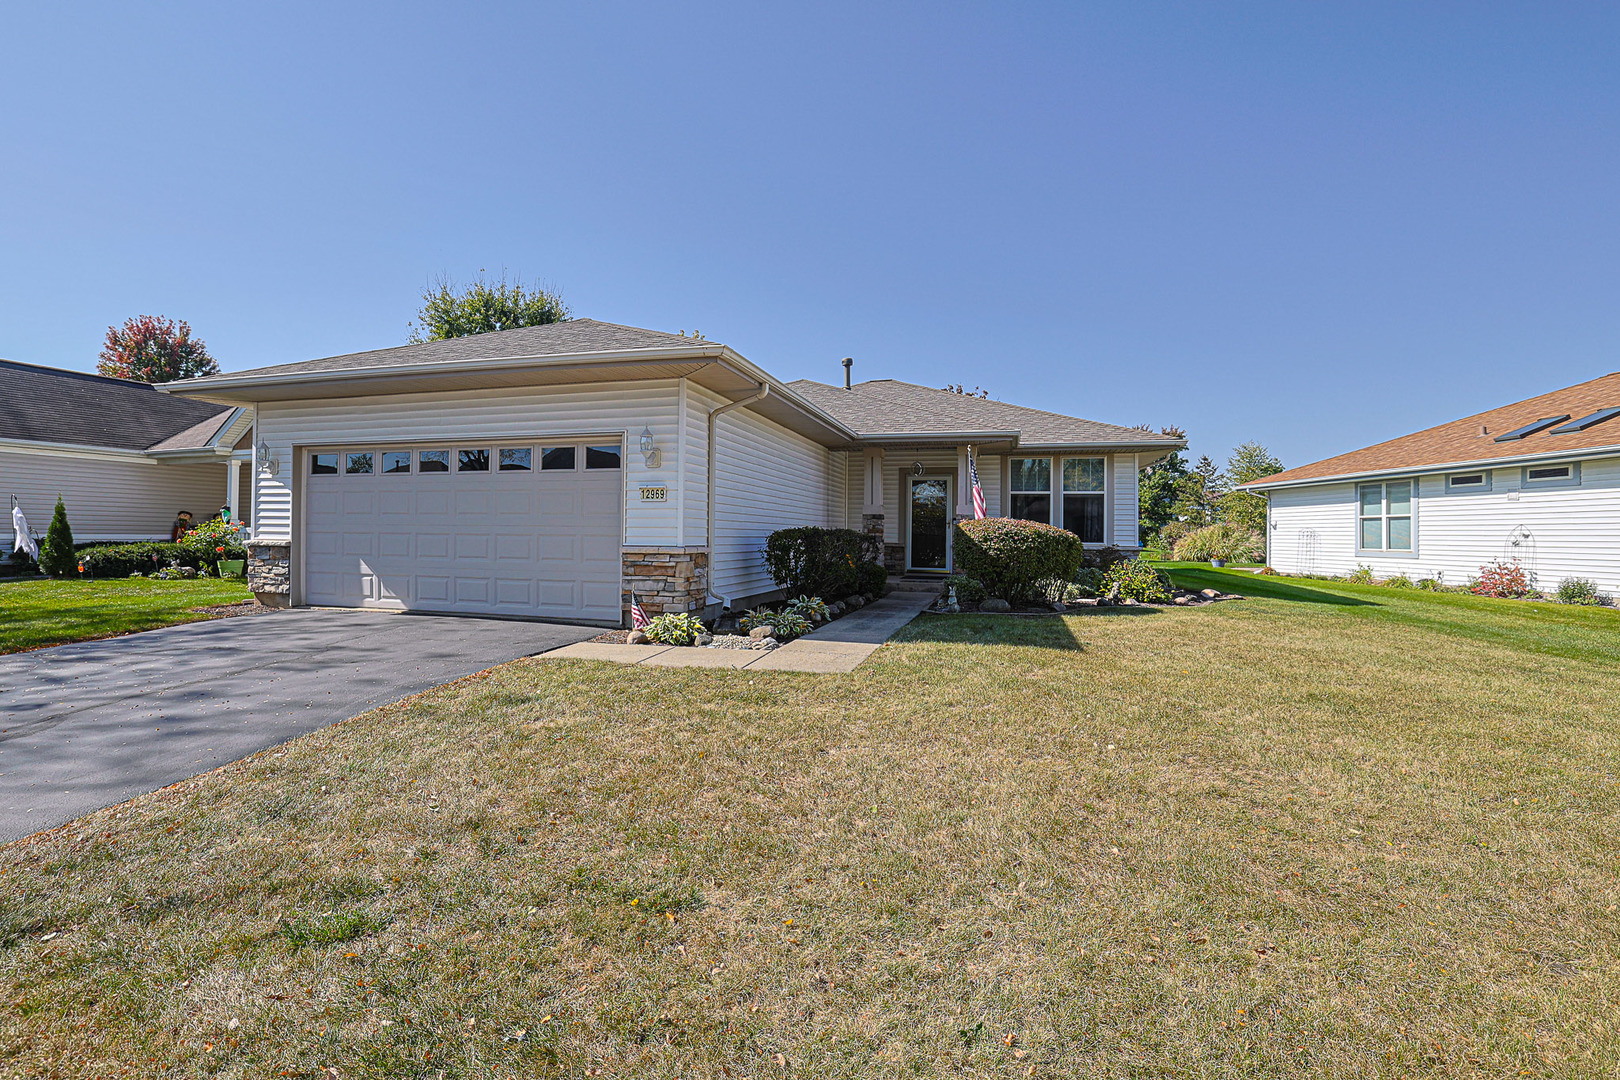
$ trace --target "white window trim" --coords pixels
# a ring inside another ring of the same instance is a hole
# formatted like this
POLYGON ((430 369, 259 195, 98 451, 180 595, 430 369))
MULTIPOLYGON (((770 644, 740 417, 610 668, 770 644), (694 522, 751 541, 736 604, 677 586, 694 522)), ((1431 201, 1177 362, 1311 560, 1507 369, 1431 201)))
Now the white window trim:
POLYGON ((1463 494, 1475 492, 1491 492, 1493 487, 1493 472, 1489 469, 1482 469, 1450 474, 1445 477, 1445 489, 1447 493, 1463 494), (1453 482, 1459 477, 1472 476, 1476 475, 1483 476, 1483 482, 1479 484, 1457 485, 1453 482))
POLYGON ((1013 517, 1014 497, 1046 494, 1049 501, 1047 524, 1052 524, 1054 517, 1060 514, 1060 509, 1053 503, 1060 502, 1061 479, 1060 468, 1053 469, 1055 463, 1053 455, 1027 454, 1007 455, 1006 516, 1013 517), (1012 462, 1016 460, 1045 460, 1048 464, 1048 485, 1045 491, 1030 489, 1014 489, 1011 484, 1014 473, 1012 462))
POLYGON ((1372 558, 1410 560, 1418 557, 1419 543, 1419 496, 1420 486, 1417 478, 1395 478, 1363 482, 1352 485, 1352 495, 1354 510, 1355 548, 1357 555, 1372 558), (1373 515, 1362 515, 1361 489, 1374 484, 1381 486, 1381 513, 1376 517, 1383 522, 1382 535, 1387 543, 1388 521, 1391 516, 1409 518, 1412 544, 1410 548, 1366 548, 1362 546, 1362 520, 1371 520, 1373 515), (1406 483, 1410 485, 1410 513, 1406 515, 1389 515, 1387 487, 1390 483, 1406 483))
POLYGON ((1053 510, 1054 524, 1061 528, 1064 509, 1061 501, 1066 494, 1093 495, 1101 497, 1103 503, 1102 524, 1102 539, 1098 541, 1082 541, 1083 546, 1092 549, 1100 549, 1110 545, 1111 510, 1113 501, 1112 457, 1104 454, 1067 454, 1054 456, 1054 479, 1055 499, 1053 510), (1063 488, 1062 467, 1067 460, 1094 460, 1102 463, 1103 487, 1099 492, 1068 492, 1063 488))
POLYGON ((1526 489, 1578 487, 1581 485, 1581 462, 1549 463, 1523 466, 1521 472, 1521 486, 1526 489), (1563 467, 1569 469, 1570 476, 1545 479, 1532 479, 1529 473, 1533 470, 1563 467))

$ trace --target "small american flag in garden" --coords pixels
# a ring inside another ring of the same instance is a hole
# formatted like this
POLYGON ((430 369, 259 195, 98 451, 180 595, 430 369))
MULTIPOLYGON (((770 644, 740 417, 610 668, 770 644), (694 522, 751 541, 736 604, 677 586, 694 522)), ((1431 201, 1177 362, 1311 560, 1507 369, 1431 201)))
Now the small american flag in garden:
POLYGON ((971 447, 968 456, 968 466, 971 485, 974 515, 975 519, 983 519, 987 517, 987 506, 985 498, 980 482, 976 466, 976 455, 971 447))
POLYGON ((650 621, 634 594, 632 594, 630 609, 633 629, 639 630, 644 629, 649 625, 650 621))

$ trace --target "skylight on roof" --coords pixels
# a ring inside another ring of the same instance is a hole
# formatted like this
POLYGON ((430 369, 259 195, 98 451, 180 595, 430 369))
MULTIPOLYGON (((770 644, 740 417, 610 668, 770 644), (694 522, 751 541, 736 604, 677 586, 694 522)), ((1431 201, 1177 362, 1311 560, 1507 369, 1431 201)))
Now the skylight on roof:
POLYGON ((1496 437, 1494 441, 1499 443, 1518 440, 1541 431, 1553 425, 1561 423, 1570 419, 1570 413, 1556 416, 1543 418, 1496 437))
POLYGON ((1610 407, 1590 414, 1577 420, 1562 424, 1552 430, 1549 434, 1558 434, 1579 432, 1604 422, 1620 414, 1620 407, 1610 407))

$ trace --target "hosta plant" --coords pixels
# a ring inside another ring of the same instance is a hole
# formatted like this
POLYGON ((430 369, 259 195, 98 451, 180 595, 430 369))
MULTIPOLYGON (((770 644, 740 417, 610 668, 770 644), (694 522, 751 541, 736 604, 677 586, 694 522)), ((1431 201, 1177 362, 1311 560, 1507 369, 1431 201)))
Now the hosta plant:
POLYGON ((738 625, 740 629, 746 632, 763 625, 773 625, 775 617, 772 611, 764 606, 744 611, 738 618, 738 625))
POLYGON ((790 611, 776 613, 772 618, 770 624, 774 627, 776 639, 785 640, 797 637, 809 632, 811 628, 810 622, 801 615, 790 611))
POLYGON ((800 596, 787 603, 784 607, 784 611, 802 616, 812 622, 818 622, 825 621, 828 616, 828 606, 820 597, 800 596))
POLYGON ((653 617, 645 629, 649 641, 659 644, 686 646, 694 644, 698 635, 706 632, 703 623, 695 616, 688 613, 667 613, 653 617))

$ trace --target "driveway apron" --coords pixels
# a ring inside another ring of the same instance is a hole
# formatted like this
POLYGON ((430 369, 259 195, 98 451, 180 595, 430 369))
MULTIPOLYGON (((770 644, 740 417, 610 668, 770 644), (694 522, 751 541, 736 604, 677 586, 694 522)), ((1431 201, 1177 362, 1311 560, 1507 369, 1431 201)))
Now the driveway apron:
POLYGON ((114 639, 69 645, 0 657, 0 843, 50 828, 88 812, 171 784, 332 723, 480 670, 594 636, 600 629, 523 621, 334 610, 300 609, 164 628, 114 639))

